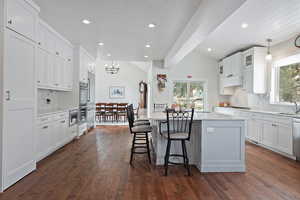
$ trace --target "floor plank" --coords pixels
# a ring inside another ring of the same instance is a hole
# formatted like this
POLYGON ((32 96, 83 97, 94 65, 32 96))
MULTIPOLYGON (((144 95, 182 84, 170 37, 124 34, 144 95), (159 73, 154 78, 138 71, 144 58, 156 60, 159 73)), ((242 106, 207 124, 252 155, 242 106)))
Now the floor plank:
POLYGON ((146 156, 142 155, 136 157, 133 167, 129 165, 131 138, 127 126, 100 126, 78 140, 72 142, 52 155, 38 163, 38 169, 20 181, 0 195, 0 200, 72 200, 108 200, 112 199, 121 200, 190 200, 241 199, 275 199, 300 199, 300 163, 283 157, 270 151, 251 144, 246 144, 246 151, 247 173, 200 173, 196 168, 192 166, 192 177, 186 176, 186 170, 179 166, 171 166, 168 177, 163 176, 163 167, 159 166, 149 165, 146 156))

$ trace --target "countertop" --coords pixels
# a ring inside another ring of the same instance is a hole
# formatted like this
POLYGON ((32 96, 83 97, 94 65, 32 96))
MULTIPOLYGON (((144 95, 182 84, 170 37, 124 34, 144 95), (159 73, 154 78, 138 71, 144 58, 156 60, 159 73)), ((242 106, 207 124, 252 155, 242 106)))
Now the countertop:
MULTIPOLYGON (((210 113, 195 112, 194 115, 194 121, 212 120, 245 120, 245 118, 222 114, 214 112, 210 113)), ((154 112, 150 114, 150 119, 153 120, 159 121, 164 120, 166 120, 166 113, 160 112, 154 112)))
POLYGON ((294 118, 300 119, 300 114, 288 114, 288 112, 285 114, 281 112, 271 111, 262 110, 254 109, 243 109, 228 107, 218 107, 216 108, 226 109, 230 109, 246 112, 256 113, 267 114, 279 116, 283 117, 294 118))

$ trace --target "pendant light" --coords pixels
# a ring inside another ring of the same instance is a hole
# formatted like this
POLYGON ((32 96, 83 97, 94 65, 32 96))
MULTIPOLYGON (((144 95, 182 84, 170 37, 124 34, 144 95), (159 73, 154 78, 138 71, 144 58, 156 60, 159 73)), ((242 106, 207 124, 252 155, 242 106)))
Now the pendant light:
POLYGON ((267 58, 265 59, 269 61, 272 60, 272 54, 270 52, 270 44, 272 41, 272 39, 268 39, 266 40, 268 44, 267 49, 267 54, 265 58, 267 58))

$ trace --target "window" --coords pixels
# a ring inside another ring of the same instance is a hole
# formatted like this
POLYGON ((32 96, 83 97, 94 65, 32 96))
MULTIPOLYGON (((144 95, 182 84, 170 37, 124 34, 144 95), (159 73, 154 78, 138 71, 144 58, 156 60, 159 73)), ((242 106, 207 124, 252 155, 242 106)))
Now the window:
POLYGON ((289 104, 293 102, 300 102, 300 55, 295 55, 297 56, 292 56, 281 60, 275 63, 275 66, 274 66, 272 75, 273 79, 273 86, 272 88, 273 92, 272 96, 273 100, 273 103, 284 104, 289 104))
POLYGON ((173 97, 173 103, 178 105, 182 107, 183 108, 191 108, 193 104, 194 105, 196 110, 200 110, 203 111, 205 106, 205 84, 204 82, 194 81, 188 81, 190 82, 184 81, 176 81, 174 82, 173 97))

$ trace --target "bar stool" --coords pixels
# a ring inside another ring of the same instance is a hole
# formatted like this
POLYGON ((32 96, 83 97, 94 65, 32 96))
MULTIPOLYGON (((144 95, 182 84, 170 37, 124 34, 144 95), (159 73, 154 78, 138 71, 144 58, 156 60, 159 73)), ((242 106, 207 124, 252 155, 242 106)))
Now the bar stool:
POLYGON ((164 167, 165 165, 165 176, 167 176, 168 172, 168 166, 170 162, 170 164, 179 165, 184 165, 187 170, 189 176, 190 176, 189 159, 187 153, 186 144, 185 142, 190 140, 190 137, 192 128, 194 113, 194 109, 193 107, 191 111, 177 111, 169 109, 166 110, 167 120, 167 121, 160 123, 160 133, 166 140, 167 138, 167 143, 164 167), (174 141, 178 141, 181 142, 182 152, 182 154, 170 154, 171 143, 174 141), (183 159, 183 163, 177 163, 169 161, 170 156, 173 157, 182 157, 183 159), (164 124, 168 125, 167 126, 167 130, 165 131, 162 130, 162 125, 164 124))
POLYGON ((146 121, 140 121, 139 123, 135 122, 134 121, 134 115, 133 106, 131 105, 127 107, 127 115, 129 127, 131 134, 133 134, 133 139, 132 143, 130 160, 130 164, 132 164, 134 154, 147 154, 148 156, 149 163, 151 164, 151 161, 149 139, 148 134, 152 131, 152 127, 149 125, 151 124, 146 121), (144 151, 135 151, 138 149, 147 149, 144 151))

